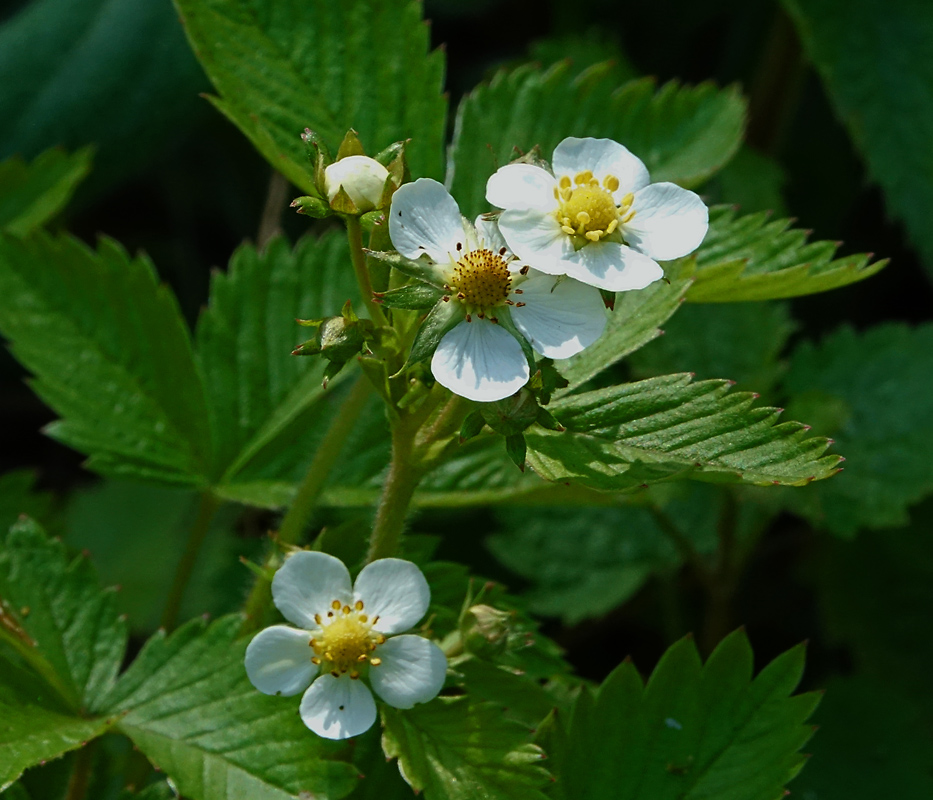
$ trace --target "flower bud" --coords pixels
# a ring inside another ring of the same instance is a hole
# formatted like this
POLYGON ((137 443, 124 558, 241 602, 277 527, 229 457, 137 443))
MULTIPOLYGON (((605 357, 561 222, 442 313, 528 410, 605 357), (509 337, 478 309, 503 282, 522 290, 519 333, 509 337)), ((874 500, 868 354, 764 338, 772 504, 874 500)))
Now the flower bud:
POLYGON ((332 204, 342 189, 361 213, 375 209, 381 200, 386 181, 389 177, 388 169, 373 158, 362 155, 352 155, 341 159, 325 167, 324 172, 325 191, 328 199, 332 204))
POLYGON ((461 619, 460 628, 464 649, 482 658, 493 658, 504 653, 507 647, 512 614, 484 604, 477 604, 466 610, 461 619))

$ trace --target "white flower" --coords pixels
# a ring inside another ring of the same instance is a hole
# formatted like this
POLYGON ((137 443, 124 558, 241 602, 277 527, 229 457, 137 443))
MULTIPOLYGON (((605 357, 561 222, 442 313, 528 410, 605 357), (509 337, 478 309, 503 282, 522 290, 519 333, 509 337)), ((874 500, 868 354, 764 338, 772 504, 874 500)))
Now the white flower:
POLYGON ((428 178, 402 186, 393 196, 389 229, 391 241, 401 255, 412 260, 426 255, 432 267, 432 280, 447 292, 441 302, 451 304, 454 325, 442 336, 430 364, 435 380, 458 395, 481 402, 493 402, 513 394, 528 381, 531 371, 520 342, 507 327, 523 337, 538 354, 559 360, 576 354, 600 337, 607 321, 599 292, 574 280, 556 278, 531 269, 513 256, 495 223, 479 218, 474 225, 461 216, 458 205, 441 184, 428 178))
POLYGON ((390 175, 387 168, 373 158, 362 155, 352 155, 340 159, 324 168, 324 176, 325 190, 329 201, 333 202, 342 187, 361 213, 375 208, 381 200, 386 181, 390 175))
POLYGON ((553 152, 553 174, 540 167, 519 162, 501 168, 488 180, 486 195, 488 202, 503 209, 499 222, 499 228, 515 255, 547 274, 565 274, 598 288, 613 291, 641 289, 664 276, 658 262, 689 255, 702 242, 708 227, 708 209, 696 194, 669 182, 650 184, 647 167, 625 147, 610 139, 565 138, 553 152))
POLYGON ((276 624, 259 632, 246 648, 245 665, 249 680, 261 693, 290 696, 304 692, 299 708, 301 719, 313 732, 328 739, 343 739, 363 733, 374 724, 377 712, 373 696, 363 681, 367 679, 378 696, 395 708, 407 708, 433 699, 443 686, 447 666, 446 657, 436 644, 418 635, 399 634, 413 627, 426 614, 431 594, 422 572, 411 562, 392 558, 377 560, 364 567, 353 585, 347 568, 338 558, 319 552, 299 551, 289 557, 272 579, 273 601, 285 618, 299 628, 276 624))

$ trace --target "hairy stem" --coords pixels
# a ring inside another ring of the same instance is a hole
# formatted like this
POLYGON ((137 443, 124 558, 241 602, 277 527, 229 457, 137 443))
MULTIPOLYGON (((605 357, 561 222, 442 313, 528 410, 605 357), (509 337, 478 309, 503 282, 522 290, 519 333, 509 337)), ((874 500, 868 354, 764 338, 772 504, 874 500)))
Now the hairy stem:
POLYGON ((210 490, 204 490, 201 495, 197 516, 190 532, 184 553, 178 563, 161 621, 161 626, 167 630, 171 629, 176 623, 184 594, 197 561, 201 547, 221 502, 210 490))
POLYGON ((403 425, 393 431, 392 459, 377 510, 366 563, 381 558, 396 556, 405 521, 415 490, 424 472, 415 461, 413 450, 413 432, 403 425))
POLYGON ((288 181, 280 172, 273 171, 269 182, 266 199, 257 234, 257 248, 263 250, 269 241, 282 232, 281 219, 288 197, 288 181))
POLYGON ((360 291, 369 311, 373 323, 380 327, 386 327, 388 323, 381 307, 374 302, 371 282, 365 254, 363 250, 362 230, 359 218, 352 216, 347 216, 346 222, 350 253, 360 291))
POLYGON ((64 800, 83 800, 86 794, 93 763, 97 740, 93 740, 78 750, 67 788, 64 800))

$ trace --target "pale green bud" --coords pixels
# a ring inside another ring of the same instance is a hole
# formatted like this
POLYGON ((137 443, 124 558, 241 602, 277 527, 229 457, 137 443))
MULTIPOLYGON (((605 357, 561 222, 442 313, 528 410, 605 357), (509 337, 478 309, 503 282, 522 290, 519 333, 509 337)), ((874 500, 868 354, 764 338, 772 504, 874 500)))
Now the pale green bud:
POLYGON ((360 155, 350 155, 332 163, 324 168, 324 180, 326 196, 332 204, 342 188, 361 214, 372 210, 381 202, 386 182, 389 177, 389 173, 386 167, 371 157, 360 155))

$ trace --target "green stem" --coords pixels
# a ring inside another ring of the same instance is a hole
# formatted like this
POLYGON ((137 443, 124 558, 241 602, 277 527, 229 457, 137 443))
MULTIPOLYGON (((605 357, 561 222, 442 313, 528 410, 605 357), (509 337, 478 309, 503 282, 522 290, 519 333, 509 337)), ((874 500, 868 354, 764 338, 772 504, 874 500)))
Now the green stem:
MULTIPOLYGON (((299 486, 294 500, 284 518, 276 537, 280 544, 293 545, 298 543, 307 525, 314 507, 333 468, 336 464, 346 440, 354 428, 374 389, 362 373, 356 380, 325 434, 299 486)), ((269 581, 263 578, 257 578, 244 606, 244 612, 247 618, 242 633, 257 629, 271 600, 271 589, 269 581)))
POLYGON ((363 248, 362 231, 359 219, 354 216, 347 216, 346 222, 350 253, 360 291, 369 310, 372 321, 379 327, 388 327, 388 322, 380 306, 374 302, 372 286, 363 248))
POLYGON ((719 543, 715 568, 706 584, 707 600, 701 642, 704 651, 709 654, 733 627, 733 600, 743 565, 736 557, 738 510, 737 502, 732 492, 727 491, 724 505, 717 527, 718 539, 719 543))
POLYGON ((86 794, 93 763, 93 758, 97 740, 93 740, 82 747, 77 753, 65 796, 65 800, 83 800, 86 794))
POLYGON ((397 427, 393 432, 392 460, 377 510, 367 558, 367 563, 377 559, 395 556, 400 542, 405 520, 415 491, 424 471, 413 460, 413 434, 404 424, 397 427))
POLYGON ((177 621, 183 596, 191 577, 201 547, 221 502, 211 491, 207 490, 202 492, 197 516, 188 539, 185 550, 178 564, 160 625, 167 630, 171 629, 177 621))

